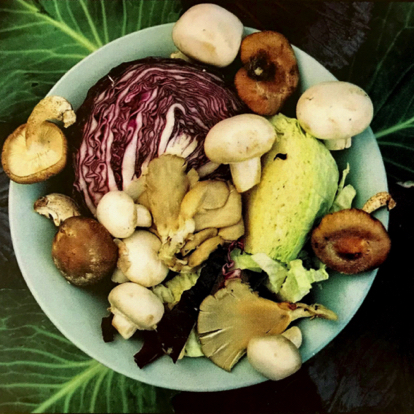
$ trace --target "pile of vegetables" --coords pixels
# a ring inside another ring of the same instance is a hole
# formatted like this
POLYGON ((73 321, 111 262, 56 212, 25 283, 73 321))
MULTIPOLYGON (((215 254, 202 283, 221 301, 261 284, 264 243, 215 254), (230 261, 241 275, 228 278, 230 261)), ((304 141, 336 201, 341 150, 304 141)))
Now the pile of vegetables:
POLYGON ((39 198, 33 207, 36 212, 52 219, 58 229, 52 245, 52 259, 63 276, 72 284, 83 287, 111 278, 114 285, 108 297, 110 315, 103 318, 104 340, 113 341, 117 331, 126 340, 140 333, 145 343, 134 359, 141 368, 164 354, 176 361, 184 356, 205 356, 228 372, 246 354, 252 366, 268 378, 279 380, 297 371, 301 365, 299 349, 303 339, 299 327, 289 325, 296 319, 305 317, 337 320, 337 315, 322 305, 301 303, 314 284, 329 278, 327 268, 349 275, 380 267, 390 251, 390 239, 382 224, 370 214, 377 208, 395 204, 387 193, 379 193, 361 209, 350 208, 356 190, 345 183, 349 167, 341 174, 330 151, 350 147, 352 138, 367 128, 373 116, 372 102, 358 86, 338 81, 314 85, 299 98, 296 119, 282 115, 283 106, 296 90, 300 76, 293 48, 282 34, 265 30, 243 37, 243 25, 236 16, 213 4, 200 4, 187 11, 175 24, 172 37, 179 51, 169 58, 150 57, 118 66, 91 88, 85 101, 76 114, 63 97, 48 96, 35 107, 26 124, 17 129, 7 140, 2 151, 2 166, 11 179, 19 183, 35 183, 60 173, 69 161, 66 138, 56 121, 68 126, 71 146, 75 148, 73 197, 55 193, 39 198), (239 53, 242 62, 230 86, 217 69, 231 65, 239 53))

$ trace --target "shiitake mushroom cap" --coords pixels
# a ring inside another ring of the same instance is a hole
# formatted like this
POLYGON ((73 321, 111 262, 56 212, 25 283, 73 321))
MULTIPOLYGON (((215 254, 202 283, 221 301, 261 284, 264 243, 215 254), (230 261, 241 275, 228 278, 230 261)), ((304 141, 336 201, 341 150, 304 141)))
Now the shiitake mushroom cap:
POLYGON ((270 116, 278 113, 286 101, 293 93, 296 89, 299 81, 299 72, 296 57, 292 47, 286 37, 279 33, 274 31, 261 31, 249 35, 244 38, 241 44, 240 53, 241 60, 244 66, 237 71, 235 78, 235 85, 239 96, 247 105, 252 111, 258 114, 270 116))
POLYGON ((355 274, 374 269, 378 267, 384 262, 387 257, 391 247, 391 242, 388 234, 382 223, 377 219, 361 209, 351 208, 326 215, 312 232, 311 239, 312 248, 318 258, 330 268, 344 274, 355 274))

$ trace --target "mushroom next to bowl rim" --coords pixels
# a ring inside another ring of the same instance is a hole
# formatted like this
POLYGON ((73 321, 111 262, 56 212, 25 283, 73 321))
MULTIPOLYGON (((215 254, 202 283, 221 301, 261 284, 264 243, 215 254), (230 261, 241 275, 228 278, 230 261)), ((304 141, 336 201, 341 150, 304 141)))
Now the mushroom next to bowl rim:
POLYGON ((352 137, 364 131, 371 123, 373 116, 373 104, 367 93, 358 86, 351 83, 340 81, 330 81, 317 84, 311 87, 304 92, 299 99, 297 104, 296 111, 297 119, 304 130, 319 139, 323 140, 328 149, 333 150, 338 150, 349 148, 352 142, 352 137))
POLYGON ((308 317, 318 317, 331 320, 336 320, 338 315, 321 305, 308 305, 301 303, 276 302, 260 297, 250 289, 249 285, 237 278, 227 280, 225 287, 220 289, 213 295, 207 296, 201 304, 197 324, 197 328, 203 353, 217 365, 229 372, 233 367, 246 352, 249 341, 253 338, 262 336, 283 334, 291 322, 299 318, 308 317))
POLYGON ((355 274, 374 269, 378 267, 384 262, 387 257, 391 247, 391 242, 388 233, 380 221, 363 210, 354 208, 351 208, 328 214, 322 219, 320 223, 313 231, 311 237, 311 242, 312 248, 318 258, 330 268, 344 274, 355 274))
POLYGON ((235 85, 239 96, 254 113, 270 116, 278 113, 286 101, 296 90, 299 80, 299 72, 296 57, 292 47, 286 37, 277 32, 271 31, 261 31, 246 36, 241 43, 240 54, 241 59, 244 66, 237 71, 235 78, 235 85))
POLYGON ((52 257, 56 266, 64 277, 71 283, 77 286, 87 286, 95 284, 107 277, 110 277, 115 269, 118 257, 118 249, 109 232, 97 221, 91 218, 80 216, 74 216, 66 219, 59 227, 52 244, 52 257))
POLYGON ((219 67, 225 67, 232 63, 238 53, 243 33, 243 24, 234 14, 216 4, 205 3, 196 5, 187 10, 174 25, 172 33, 172 38, 175 45, 184 55, 201 62, 219 67))
POLYGON ((67 161, 67 141, 61 129, 55 124, 48 120, 63 121, 64 127, 68 127, 75 122, 76 116, 70 104, 65 98, 58 96, 48 96, 40 101, 34 108, 26 123, 18 127, 5 141, 2 152, 2 163, 4 171, 11 180, 21 184, 30 184, 44 181, 62 171, 67 161))

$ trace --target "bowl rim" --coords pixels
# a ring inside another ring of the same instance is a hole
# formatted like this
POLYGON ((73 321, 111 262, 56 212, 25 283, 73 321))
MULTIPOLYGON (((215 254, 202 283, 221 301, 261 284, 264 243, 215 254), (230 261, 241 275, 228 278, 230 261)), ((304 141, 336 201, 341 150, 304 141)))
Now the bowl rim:
MULTIPOLYGON (((16 257, 18 264, 26 283, 35 299, 46 315, 63 335, 77 347, 92 358, 98 361, 104 365, 128 377, 159 387, 167 388, 184 391, 200 392, 211 391, 222 391, 246 387, 267 381, 265 377, 241 378, 239 382, 228 387, 224 384, 215 384, 203 387, 199 386, 194 387, 181 385, 177 388, 175 384, 166 384, 159 378, 154 378, 150 377, 140 378, 133 376, 129 373, 118 370, 106 361, 102 361, 89 347, 78 338, 73 336, 60 322, 58 317, 49 312, 45 300, 33 285, 30 275, 30 269, 27 268, 19 243, 19 235, 16 228, 16 224, 18 219, 15 215, 14 205, 18 202, 19 190, 23 185, 10 182, 9 195, 9 218, 11 237, 16 257)), ((90 60, 95 59, 96 55, 104 53, 106 49, 119 43, 123 43, 137 36, 148 34, 163 29, 172 29, 174 23, 168 23, 150 27, 131 33, 119 38, 115 39, 87 56, 68 70, 55 84, 48 94, 49 95, 64 82, 69 75, 78 70, 79 66, 83 65, 90 60)), ((338 322, 336 331, 327 342, 314 349, 313 353, 302 361, 305 362, 318 353, 322 349, 334 340, 337 335, 344 329, 355 315, 365 299, 377 274, 378 268, 370 272, 369 281, 365 285, 361 301, 354 308, 345 321, 338 322)), ((296 53, 298 51, 304 54, 318 65, 322 66, 318 61, 308 54, 295 46, 293 46, 296 53)), ((383 214, 381 220, 387 229, 389 217, 388 212, 383 214)), ((382 171, 383 179, 385 174, 385 186, 384 191, 388 191, 388 186, 386 182, 385 166, 382 171)), ((245 27, 245 33, 257 31, 256 29, 245 27)), ((368 135, 375 137, 370 127, 366 131, 368 135)), ((383 161, 381 156, 382 165, 383 167, 383 161)))

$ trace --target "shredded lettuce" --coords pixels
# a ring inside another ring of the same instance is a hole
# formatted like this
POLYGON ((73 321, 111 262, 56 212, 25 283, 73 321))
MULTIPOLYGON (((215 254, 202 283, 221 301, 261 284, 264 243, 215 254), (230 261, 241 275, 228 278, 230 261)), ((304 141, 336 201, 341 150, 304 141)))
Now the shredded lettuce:
POLYGON ((313 264, 313 268, 307 269, 304 265, 304 260, 300 259, 296 259, 291 261, 286 265, 276 260, 272 259, 263 253, 259 253, 252 255, 243 252, 239 249, 234 249, 231 253, 231 257, 234 262, 234 268, 247 269, 257 272, 265 271, 268 276, 268 280, 267 287, 275 293, 281 301, 296 302, 300 300, 309 293, 313 283, 319 282, 328 279, 329 275, 324 264, 319 261, 312 260, 313 264))
POLYGON ((188 357, 199 357, 204 356, 204 354, 201 349, 201 344, 195 329, 191 331, 185 346, 184 355, 188 357))
POLYGON ((339 211, 345 209, 351 208, 353 200, 356 195, 356 190, 351 184, 345 185, 346 178, 349 173, 350 169, 349 163, 347 164, 347 168, 343 171, 342 175, 334 201, 329 212, 331 213, 339 211))
POLYGON ((152 288, 153 293, 165 304, 173 305, 179 302, 180 299, 183 292, 189 289, 194 286, 199 276, 199 273, 183 273, 176 276, 163 284, 160 284, 152 288))

